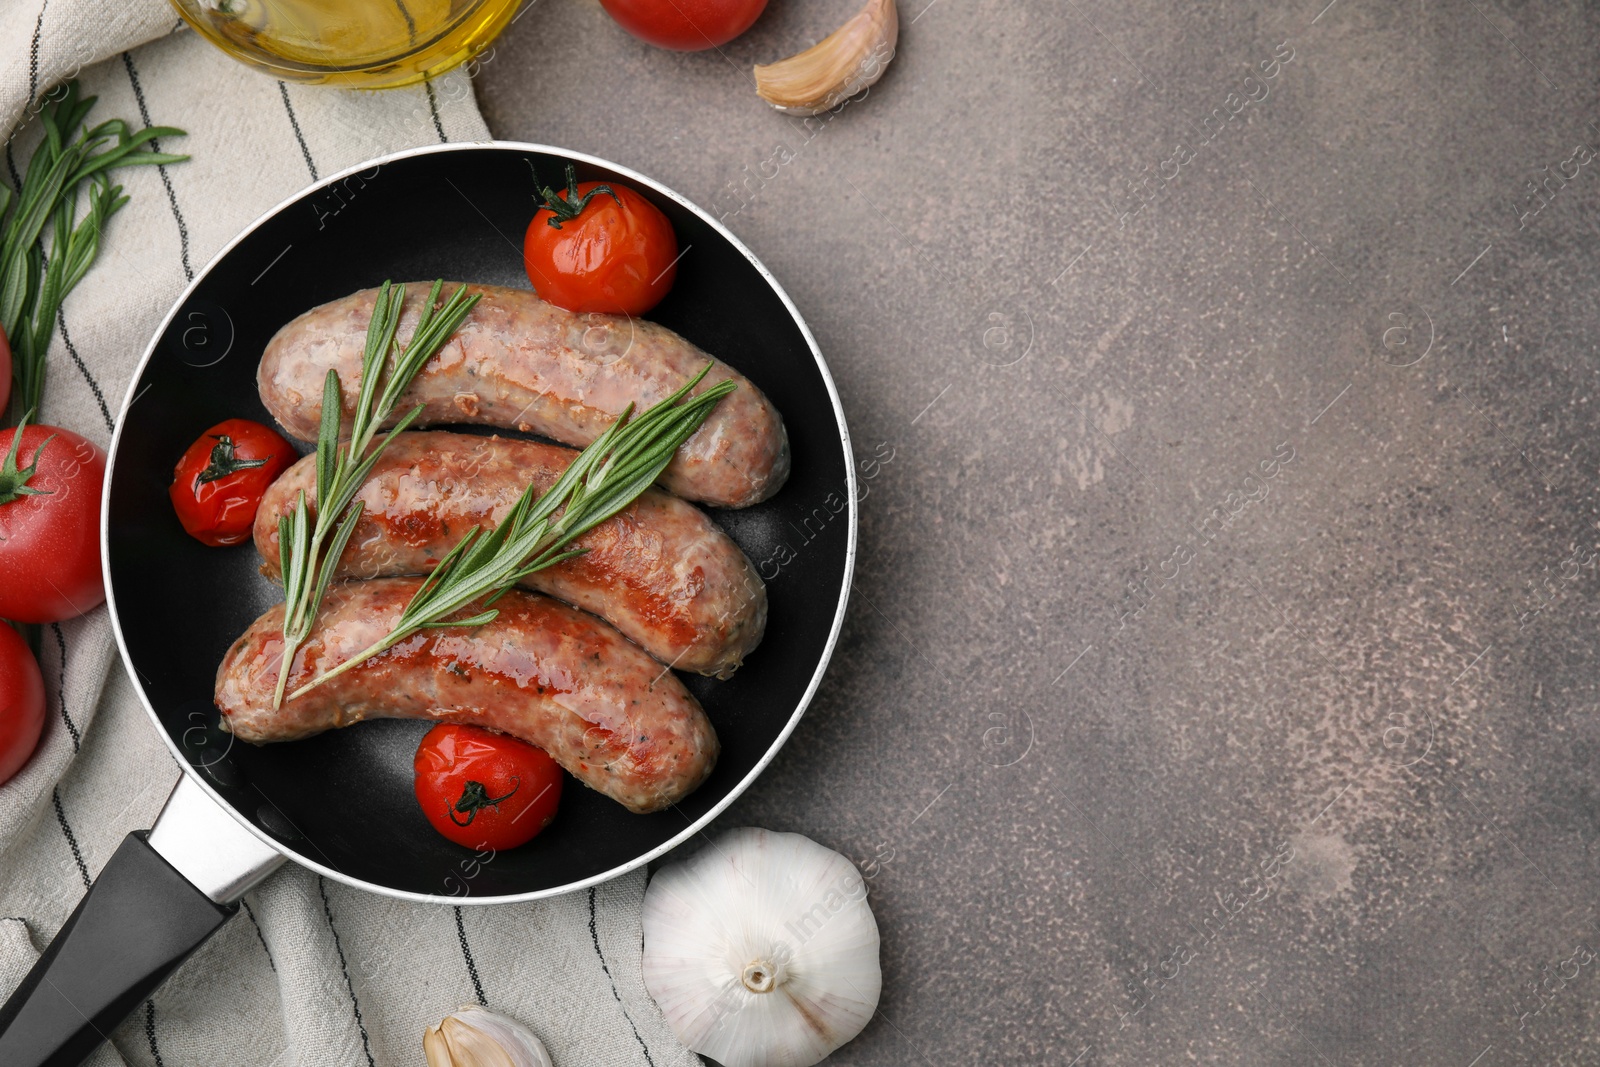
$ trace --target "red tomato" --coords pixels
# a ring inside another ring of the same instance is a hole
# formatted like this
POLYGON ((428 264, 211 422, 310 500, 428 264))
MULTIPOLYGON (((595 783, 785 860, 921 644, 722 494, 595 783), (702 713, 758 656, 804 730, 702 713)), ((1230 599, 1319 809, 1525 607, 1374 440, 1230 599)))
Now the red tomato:
POLYGON ((616 22, 634 36, 661 47, 681 51, 697 51, 722 45, 746 31, 766 7, 767 0, 601 0, 601 4, 616 22))
POLYGON ((264 493, 276 478, 299 458, 295 450, 282 436, 266 426, 243 419, 229 419, 210 428, 187 449, 177 464, 169 494, 180 521, 187 533, 210 546, 238 544, 251 536, 255 516, 264 493))
POLYGON ((532 839, 556 816, 564 777, 558 764, 544 751, 520 740, 477 727, 445 724, 434 727, 424 738, 414 758, 415 794, 427 818, 439 833, 457 843, 474 849, 499 851, 516 847, 532 839))
POLYGON ((12 359, 9 343, 2 329, 0 331, 0 415, 3 415, 8 403, 12 382, 12 359))
POLYGON ((670 289, 674 281, 678 248, 672 225, 663 213, 637 192, 617 183, 576 182, 573 166, 567 165, 568 188, 563 195, 543 188, 544 205, 537 211, 525 234, 524 259, 529 280, 542 299, 571 311, 641 315, 655 306, 670 289))
POLYGON ((36 747, 43 726, 45 714, 45 692, 40 670, 26 643, 13 627, 0 622, 0 784, 6 782, 22 767, 36 747))
POLYGON ((0 553, 0 618, 29 623, 55 622, 81 615, 101 603, 105 596, 99 548, 99 525, 105 458, 98 446, 67 429, 26 425, 0 432, 0 553), (24 458, 29 466, 18 468, 24 458))

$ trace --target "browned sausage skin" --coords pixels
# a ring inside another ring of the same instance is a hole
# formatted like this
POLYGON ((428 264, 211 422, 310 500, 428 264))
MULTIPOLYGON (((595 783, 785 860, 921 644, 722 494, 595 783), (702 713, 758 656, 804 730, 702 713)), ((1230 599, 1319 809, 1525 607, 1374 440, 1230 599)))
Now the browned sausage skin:
MULTIPOLYGON (((494 603, 500 616, 481 627, 426 630, 274 710, 272 697, 282 656, 282 604, 269 610, 231 647, 218 671, 215 695, 224 727, 243 740, 257 744, 298 739, 371 718, 409 718, 475 725, 507 733, 542 748, 576 778, 638 813, 658 811, 692 793, 711 771, 719 751, 718 740, 702 709, 677 678, 601 621, 545 597, 513 590, 494 603)), ((379 579, 330 587, 309 640, 296 653, 289 681, 290 691, 384 637, 420 583, 420 579, 379 579)))
MULTIPOLYGON (((697 508, 663 492, 649 489, 626 509, 575 542, 586 554, 534 573, 521 583, 601 616, 664 663, 680 669, 727 679, 762 638, 767 610, 765 586, 739 547, 697 508)), ((537 495, 553 484, 578 453, 556 445, 445 432, 402 433, 389 444, 355 499, 364 505, 362 517, 340 562, 338 578, 369 578, 428 573, 468 529, 500 523, 530 483, 537 495)), ((279 518, 291 512, 302 489, 313 509, 316 502, 314 457, 305 457, 281 476, 266 492, 256 516, 254 537, 267 577, 279 578, 279 518)))
MULTIPOLYGON (((417 427, 464 422, 514 428, 578 446, 590 444, 633 402, 639 411, 673 393, 712 358, 664 326, 628 317, 566 312, 521 289, 470 285, 482 297, 458 331, 418 375, 395 410, 401 414, 423 404, 417 427)), ((679 496, 717 506, 744 507, 771 497, 789 475, 789 442, 779 414, 755 385, 718 360, 702 386, 732 378, 740 387, 720 403, 665 470, 660 483, 679 496)), ((329 369, 338 371, 344 391, 346 428, 355 405, 365 336, 378 290, 364 290, 306 312, 282 328, 267 345, 257 376, 263 404, 290 434, 309 441, 317 437, 324 380, 329 369)), ((411 337, 429 284, 408 284, 397 338, 403 344, 411 337)))

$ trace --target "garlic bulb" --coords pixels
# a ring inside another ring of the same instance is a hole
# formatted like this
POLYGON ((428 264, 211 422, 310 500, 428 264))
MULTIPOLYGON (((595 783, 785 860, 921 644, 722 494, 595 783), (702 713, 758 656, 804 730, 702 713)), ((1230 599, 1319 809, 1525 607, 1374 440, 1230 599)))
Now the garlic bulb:
POLYGON ((661 868, 650 884, 643 903, 643 981, 676 1035, 687 1047, 728 1067, 809 1067, 858 1034, 875 1012, 881 989, 878 928, 866 899, 866 884, 850 860, 800 835, 746 827, 727 832, 689 860, 661 868))
POLYGON ((466 1005, 444 1018, 438 1026, 427 1028, 422 1039, 428 1067, 552 1067, 552 1062, 543 1044, 522 1023, 475 1005, 466 1005))
POLYGON ((865 6, 844 25, 815 46, 787 59, 754 68, 758 94, 780 111, 811 116, 830 109, 880 80, 895 52, 898 34, 898 19, 895 0, 866 0, 865 6))

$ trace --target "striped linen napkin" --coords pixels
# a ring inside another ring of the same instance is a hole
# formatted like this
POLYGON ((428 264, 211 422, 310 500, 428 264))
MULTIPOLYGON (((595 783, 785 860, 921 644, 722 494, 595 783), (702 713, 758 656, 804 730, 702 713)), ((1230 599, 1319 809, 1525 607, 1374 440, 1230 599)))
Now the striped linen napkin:
MULTIPOLYGON (((690 1067, 700 1061, 676 1042, 642 987, 640 968, 642 872, 554 901, 482 908, 417 905, 352 890, 290 865, 249 895, 241 911, 118 1029, 91 1062, 101 1064, 350 1067, 422 1063, 421 1031, 460 1004, 477 1002, 523 1020, 545 1041, 559 1067, 690 1067)), ((105 446, 136 362, 168 307, 213 254, 253 219, 310 182, 371 157, 413 145, 489 137, 466 78, 458 72, 421 88, 365 93, 283 84, 230 60, 184 27, 163 0, 12 0, 0 6, 0 129, 14 131, 3 154, 13 185, 39 136, 40 95, 75 74, 100 101, 92 117, 184 128, 188 136, 161 148, 191 154, 189 163, 117 172, 132 201, 108 224, 98 264, 68 299, 56 325, 41 421, 70 427, 105 446)), ((80 619, 45 628, 42 662, 51 715, 39 749, 23 771, 0 789, 0 995, 15 987, 128 830, 148 827, 180 774, 123 673, 103 606, 80 619)))

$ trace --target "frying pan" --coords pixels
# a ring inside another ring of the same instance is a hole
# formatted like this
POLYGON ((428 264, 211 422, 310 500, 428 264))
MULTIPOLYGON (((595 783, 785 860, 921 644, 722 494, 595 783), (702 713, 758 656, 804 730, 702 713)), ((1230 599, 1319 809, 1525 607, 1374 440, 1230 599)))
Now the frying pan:
POLYGON ((110 612, 122 654, 152 720, 185 773, 152 830, 130 833, 39 962, 0 1013, 0 1065, 76 1064, 185 957, 232 914, 240 896, 287 860, 366 891, 412 900, 489 904, 547 897, 595 885, 657 858, 704 827, 754 781, 793 731, 822 678, 845 612, 856 538, 856 487, 848 434, 834 385, 814 341, 789 298, 753 255, 712 217, 661 184, 613 163, 545 146, 501 142, 438 146, 395 154, 334 175, 275 208, 228 245, 187 288, 157 332, 131 384, 110 450, 103 511, 102 548, 110 612), (210 549, 184 534, 165 493, 178 455, 207 427, 234 415, 271 423, 258 396, 254 374, 263 345, 282 324, 312 306, 382 282, 448 278, 525 287, 519 238, 533 211, 534 175, 555 184, 570 160, 582 180, 623 181, 645 195, 671 218, 683 253, 674 289, 650 316, 741 370, 773 400, 785 419, 795 460, 788 484, 770 501, 748 509, 713 513, 767 580, 771 613, 765 639, 731 681, 683 677, 717 728, 723 751, 711 778, 681 804, 641 817, 589 789, 568 788, 555 823, 528 846, 495 855, 468 884, 460 875, 469 852, 432 831, 413 797, 411 761, 427 722, 376 721, 292 743, 254 747, 221 731, 212 693, 215 671, 230 643, 283 593, 260 575, 252 546, 210 549))

